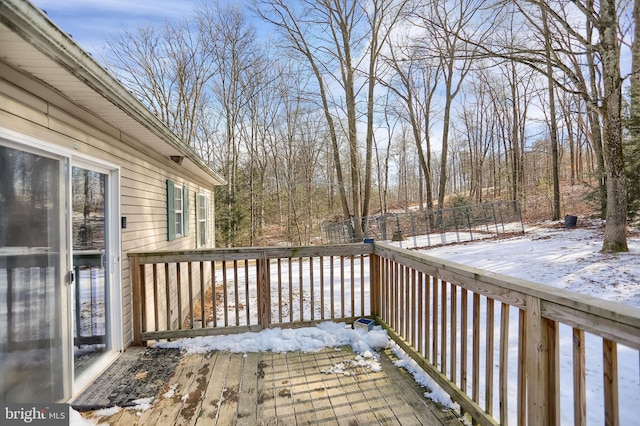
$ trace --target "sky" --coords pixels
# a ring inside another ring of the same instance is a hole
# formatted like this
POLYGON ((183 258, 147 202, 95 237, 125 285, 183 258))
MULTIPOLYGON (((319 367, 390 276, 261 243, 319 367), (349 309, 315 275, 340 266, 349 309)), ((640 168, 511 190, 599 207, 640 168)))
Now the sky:
POLYGON ((199 0, 52 0, 31 0, 33 4, 45 11, 49 18, 76 41, 83 49, 95 56, 99 55, 103 49, 106 34, 116 35, 125 28, 131 29, 152 24, 159 24, 167 20, 178 20, 191 14, 199 0))
MULTIPOLYGON (((510 238, 495 240, 479 240, 457 244, 452 244, 420 251, 428 255, 506 275, 528 280, 640 308, 640 234, 636 231, 628 237, 629 253, 601 254, 603 221, 590 221, 579 219, 577 228, 565 229, 558 221, 527 227, 525 234, 510 238)), ((245 353, 270 350, 285 351, 299 350, 310 352, 326 347, 350 345, 359 358, 353 360, 364 363, 372 370, 378 367, 376 349, 389 345, 398 358, 396 366, 407 369, 419 384, 425 386, 425 395, 455 409, 454 405, 443 392, 399 347, 389 340, 384 330, 377 326, 366 335, 363 330, 353 330, 342 324, 325 323, 313 328, 287 329, 269 329, 256 333, 183 339, 158 345, 179 348, 188 354, 219 350, 245 353)), ((618 345, 621 425, 635 424, 640 415, 640 369, 638 351, 618 345)), ((587 333, 586 346, 588 424, 603 424, 602 396, 602 341, 587 333)), ((561 386, 561 407, 572 407, 572 331, 569 326, 560 325, 560 348, 561 380, 568 385, 561 386)), ((95 413, 90 424, 119 411, 118 407, 95 413)), ((574 424, 571 409, 561 408, 562 424, 574 424)), ((88 424, 77 413, 72 413, 72 425, 88 424)), ((510 325, 517 328, 517 310, 511 309, 510 325)), ((513 378, 517 373, 517 363, 509 362, 509 374, 513 378)), ((153 407, 153 402, 146 399, 136 409, 141 410, 153 407)), ((341 374, 339 365, 335 365, 327 374, 341 374)), ((512 411, 516 405, 513 399, 508 402, 512 411)), ((515 412, 510 412, 511 423, 515 423, 515 412)), ((499 303, 494 317, 500 319, 499 303)), ((516 346, 508 348, 510 353, 518 352, 516 346)), ((515 398, 515 389, 510 389, 509 394, 515 398)), ((510 380, 510 387, 515 386, 515 380, 510 380)), ((518 332, 510 328, 510 333, 518 332)))

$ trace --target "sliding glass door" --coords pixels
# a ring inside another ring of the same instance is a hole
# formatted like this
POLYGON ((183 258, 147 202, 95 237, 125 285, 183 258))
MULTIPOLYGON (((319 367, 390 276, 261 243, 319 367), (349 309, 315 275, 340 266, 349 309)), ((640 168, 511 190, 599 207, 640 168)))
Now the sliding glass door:
POLYGON ((11 134, 7 138, 0 128, 0 402, 7 403, 57 402, 66 401, 100 372, 121 346, 121 334, 112 332, 121 328, 120 309, 118 243, 119 239, 117 199, 117 168, 69 155, 53 155, 54 148, 11 134))
POLYGON ((68 283, 67 221, 64 214, 67 197, 67 182, 68 159, 47 153, 20 147, 0 138, 0 399, 4 402, 54 402, 69 398, 71 390, 68 336, 67 330, 69 325, 66 307, 68 283))
POLYGON ((110 187, 109 174, 88 168, 73 166, 72 171, 72 239, 74 282, 72 288, 74 352, 74 374, 76 378, 89 370, 111 349, 110 338, 110 320, 109 316, 111 275, 110 264, 111 255, 109 242, 110 226, 110 210, 109 195, 110 187))

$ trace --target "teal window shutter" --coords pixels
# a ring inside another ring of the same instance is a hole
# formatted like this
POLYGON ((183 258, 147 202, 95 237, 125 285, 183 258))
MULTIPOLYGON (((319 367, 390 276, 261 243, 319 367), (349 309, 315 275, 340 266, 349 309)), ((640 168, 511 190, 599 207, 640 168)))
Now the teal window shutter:
POLYGON ((176 239, 175 226, 176 222, 174 202, 175 201, 174 188, 175 186, 173 181, 167 179, 166 183, 167 189, 167 239, 170 241, 176 239))
POLYGON ((197 192, 194 198, 195 200, 195 214, 196 218, 195 222, 196 240, 196 247, 200 247, 201 245, 200 225, 200 198, 197 192))
POLYGON ((185 184, 183 187, 183 235, 189 235, 189 225, 190 221, 189 216, 189 192, 188 188, 185 184))

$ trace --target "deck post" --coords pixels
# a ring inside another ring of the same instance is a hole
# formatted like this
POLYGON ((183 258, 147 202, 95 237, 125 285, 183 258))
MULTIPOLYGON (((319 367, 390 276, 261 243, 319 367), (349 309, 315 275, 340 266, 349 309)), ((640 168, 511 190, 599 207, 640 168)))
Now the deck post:
POLYGON ((532 296, 526 296, 526 360, 527 382, 527 425, 559 425, 559 399, 558 378, 559 374, 558 349, 558 324, 541 316, 541 302, 539 298, 532 296))
POLYGON ((379 264, 380 258, 373 251, 369 256, 369 271, 370 289, 369 287, 370 295, 370 311, 372 316, 376 317, 380 317, 380 275, 379 264))
POLYGON ((268 328, 271 322, 271 309, 270 286, 270 282, 269 263, 266 254, 263 250, 259 255, 256 265, 257 269, 256 273, 257 277, 258 317, 258 323, 261 329, 268 328))
POLYGON ((142 340, 141 336, 142 332, 142 311, 141 288, 141 278, 139 260, 137 256, 129 256, 130 281, 132 296, 132 319, 133 337, 132 346, 142 346, 142 340))

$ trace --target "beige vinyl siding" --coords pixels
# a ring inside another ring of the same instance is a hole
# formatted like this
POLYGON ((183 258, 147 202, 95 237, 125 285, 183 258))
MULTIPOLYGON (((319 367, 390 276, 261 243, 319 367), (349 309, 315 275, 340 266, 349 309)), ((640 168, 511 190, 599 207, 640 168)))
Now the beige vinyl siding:
MULTIPOLYGON (((196 247, 194 196, 198 193, 206 193, 210 201, 210 217, 213 218, 213 186, 211 182, 195 177, 180 166, 127 136, 114 127, 75 105, 47 86, 22 74, 0 61, 0 126, 66 149, 120 166, 120 214, 127 217, 127 228, 121 230, 121 287, 123 310, 123 330, 125 347, 131 342, 131 301, 130 276, 127 251, 177 250, 192 249, 196 247), (166 179, 189 187, 189 235, 167 242, 166 179), (28 91, 19 87, 29 87, 28 91)), ((214 246, 213 219, 209 226, 208 247, 214 246)))

